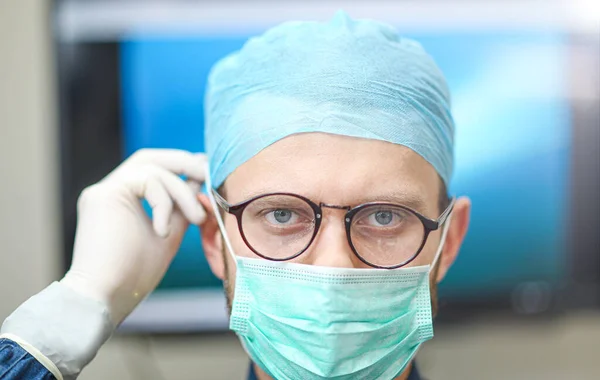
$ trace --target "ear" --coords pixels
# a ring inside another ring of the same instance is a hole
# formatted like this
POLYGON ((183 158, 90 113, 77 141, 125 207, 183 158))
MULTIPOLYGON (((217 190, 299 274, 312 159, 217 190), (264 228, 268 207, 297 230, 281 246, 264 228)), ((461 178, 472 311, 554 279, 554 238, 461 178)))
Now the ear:
POLYGON ((459 251, 467 232, 470 220, 471 202, 467 197, 460 197, 455 202, 454 208, 452 213, 451 224, 448 228, 446 239, 443 250, 439 259, 440 261, 439 268, 437 274, 437 283, 441 282, 449 269, 457 258, 459 251))
POLYGON ((204 194, 198 194, 198 199, 205 210, 207 214, 205 221, 199 226, 203 249, 208 262, 213 274, 221 280, 225 280, 225 267, 221 234, 218 225, 215 215, 208 196, 204 194))

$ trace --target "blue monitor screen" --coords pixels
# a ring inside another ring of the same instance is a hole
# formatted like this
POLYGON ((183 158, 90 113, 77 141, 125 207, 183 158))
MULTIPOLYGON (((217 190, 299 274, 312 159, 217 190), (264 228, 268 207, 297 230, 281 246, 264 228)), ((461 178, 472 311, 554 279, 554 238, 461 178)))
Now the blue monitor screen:
MULTIPOLYGON (((566 42, 564 36, 553 33, 480 33, 407 34, 421 42, 438 63, 447 78, 453 96, 453 111, 457 126, 456 135, 455 172, 450 188, 452 194, 469 196, 473 203, 471 227, 458 259, 439 291, 448 297, 477 297, 506 292, 522 281, 542 281, 558 286, 565 274, 566 225, 570 158, 570 118, 566 92, 566 42)), ((212 65, 219 59, 242 46, 248 36, 222 36, 208 35, 176 36, 139 35, 121 42, 121 63, 125 156, 142 147, 177 148, 203 152, 203 100, 207 76, 212 65)), ((176 258, 158 289, 165 290, 221 287, 220 282, 212 275, 203 254, 198 230, 191 227, 176 258)))

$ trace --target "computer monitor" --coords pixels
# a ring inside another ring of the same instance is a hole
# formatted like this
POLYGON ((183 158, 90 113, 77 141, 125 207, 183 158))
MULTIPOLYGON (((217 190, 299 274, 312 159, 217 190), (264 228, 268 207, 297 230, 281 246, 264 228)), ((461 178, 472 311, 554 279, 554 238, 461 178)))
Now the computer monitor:
MULTIPOLYGON (((386 14, 381 17, 397 27, 401 34, 419 40, 436 61, 446 76, 452 95, 453 114, 456 122, 455 171, 450 188, 451 194, 469 196, 473 203, 471 227, 458 259, 441 286, 442 308, 500 305, 517 308, 524 313, 544 312, 553 308, 559 295, 572 280, 572 227, 574 131, 572 90, 572 38, 564 30, 525 28, 491 29, 480 28, 430 28, 413 23, 409 27, 386 14)), ((238 11, 235 25, 211 23, 195 30, 160 24, 160 28, 135 28, 120 31, 109 38, 74 38, 71 33, 58 39, 63 147, 63 171, 66 266, 69 262, 75 223, 75 201, 79 191, 99 178, 139 148, 177 148, 200 152, 204 150, 204 93, 209 70, 216 61, 241 47, 249 37, 260 33, 276 23, 265 16, 259 20, 240 17, 238 11)), ((212 274, 204 257, 198 229, 191 226, 185 237, 180 250, 159 287, 123 324, 122 329, 165 332, 219 330, 227 328, 227 314, 222 285, 212 274)))

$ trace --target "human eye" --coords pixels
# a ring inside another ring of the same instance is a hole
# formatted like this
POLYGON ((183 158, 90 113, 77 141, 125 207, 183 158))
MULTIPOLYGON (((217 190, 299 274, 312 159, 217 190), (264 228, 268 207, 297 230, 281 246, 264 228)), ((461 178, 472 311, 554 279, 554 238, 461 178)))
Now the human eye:
POLYGON ((369 205, 361 209, 355 216, 351 227, 356 241, 365 241, 374 242, 380 245, 384 242, 396 244, 401 239, 418 239, 424 232, 422 222, 415 213, 401 206, 385 204, 369 205))
POLYGON ((403 228, 406 224, 414 222, 414 217, 411 217, 411 214, 403 208, 392 205, 374 205, 362 209, 356 216, 354 224, 363 229, 367 229, 373 233, 375 232, 388 233, 394 233, 403 228))
POLYGON ((405 219, 401 212, 391 209, 378 209, 380 210, 375 210, 366 216, 365 224, 372 227, 380 227, 389 228, 397 226, 405 219))
POLYGON ((299 214, 293 210, 287 209, 277 209, 273 210, 264 212, 264 217, 268 223, 279 226, 292 225, 298 222, 300 218, 299 214))
POLYGON ((245 230, 255 232, 259 231, 266 236, 288 236, 303 233, 313 228, 314 224, 314 213, 311 207, 304 201, 295 196, 283 195, 270 195, 258 199, 249 204, 242 217, 242 225, 245 230))
POLYGON ((297 210, 286 208, 266 209, 259 215, 259 223, 255 226, 260 226, 259 229, 266 236, 289 236, 287 237, 294 236, 305 235, 312 229, 314 224, 312 219, 301 210, 297 210))

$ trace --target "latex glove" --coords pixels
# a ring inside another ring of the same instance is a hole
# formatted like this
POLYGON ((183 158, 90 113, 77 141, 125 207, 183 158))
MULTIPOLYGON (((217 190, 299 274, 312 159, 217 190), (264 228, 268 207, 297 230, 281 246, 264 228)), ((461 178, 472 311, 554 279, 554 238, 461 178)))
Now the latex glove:
POLYGON ((176 150, 144 149, 134 154, 100 182, 83 190, 78 202, 78 219, 72 266, 61 282, 78 293, 106 304, 115 326, 121 323, 133 310, 158 284, 163 277, 180 245, 189 223, 202 224, 206 214, 197 199, 197 194, 205 177, 205 155, 176 150), (152 207, 152 221, 148 216, 141 203, 144 197, 152 207), (188 182, 183 181, 178 174, 186 175, 188 182))

